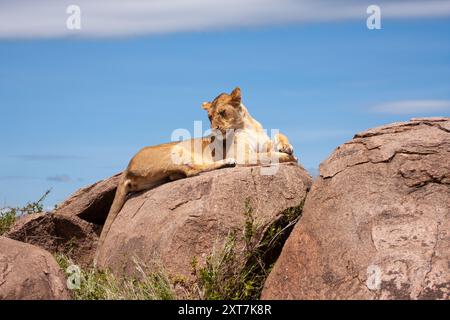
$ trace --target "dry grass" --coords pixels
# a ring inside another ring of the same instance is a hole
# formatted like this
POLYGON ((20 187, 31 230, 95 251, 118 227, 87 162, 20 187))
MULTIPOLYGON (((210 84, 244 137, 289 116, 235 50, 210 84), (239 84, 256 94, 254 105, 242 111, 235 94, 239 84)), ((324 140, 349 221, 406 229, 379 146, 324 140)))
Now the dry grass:
MULTIPOLYGON (((152 272, 147 272, 147 268, 135 261, 135 264, 137 273, 136 277, 126 279, 117 277, 112 273, 108 271, 101 271, 92 267, 84 270, 80 269, 80 288, 72 290, 72 295, 75 300, 171 300, 176 298, 172 288, 171 282, 161 265, 152 265, 152 272)), ((58 263, 63 270, 68 270, 67 268, 74 263, 70 259, 61 254, 56 254, 55 257, 58 263)), ((67 279, 71 279, 70 273, 67 279)))

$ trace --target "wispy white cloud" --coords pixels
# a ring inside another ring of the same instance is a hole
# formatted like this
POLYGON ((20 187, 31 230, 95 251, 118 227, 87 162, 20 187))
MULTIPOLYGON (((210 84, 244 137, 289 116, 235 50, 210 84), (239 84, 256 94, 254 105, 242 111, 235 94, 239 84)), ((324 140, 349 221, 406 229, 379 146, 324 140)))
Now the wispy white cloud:
POLYGON ((4 175, 0 176, 0 181, 5 180, 11 181, 28 180, 44 180, 54 182, 64 182, 62 183, 80 182, 84 180, 81 178, 76 178, 78 179, 73 178, 66 174, 55 174, 57 175, 47 176, 46 178, 34 176, 20 175, 4 175))
POLYGON ((58 182, 69 183, 75 181, 70 176, 66 175, 53 175, 55 176, 50 176, 46 178, 47 181, 58 182))
MULTIPOLYGON (((357 0, 193 0, 129 0, 125 1, 117 0, 15 0, 13 1, 0 1, 0 38, 32 37, 59 37, 75 34, 66 28, 66 20, 68 16, 66 9, 68 5, 77 4, 81 9, 81 30, 75 32, 77 36, 90 37, 119 36, 195 31, 205 31, 240 27, 324 21, 336 21, 354 19, 359 19, 364 23, 367 16, 366 9, 373 1, 357 0)), ((419 1, 415 0, 379 0, 374 2, 381 7, 383 18, 414 18, 444 16, 450 16, 450 0, 419 1)))
POLYGON ((385 103, 376 106, 372 108, 373 111, 382 113, 393 114, 411 114, 424 113, 441 112, 450 111, 450 100, 405 100, 403 101, 397 101, 385 103))

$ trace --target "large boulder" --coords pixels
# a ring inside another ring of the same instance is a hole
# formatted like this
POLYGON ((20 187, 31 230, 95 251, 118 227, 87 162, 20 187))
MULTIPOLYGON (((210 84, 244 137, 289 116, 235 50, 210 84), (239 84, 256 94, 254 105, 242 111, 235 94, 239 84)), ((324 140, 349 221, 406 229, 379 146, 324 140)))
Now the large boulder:
POLYGON ((103 225, 113 201, 118 183, 120 179, 121 173, 119 173, 111 177, 100 181, 81 189, 80 189, 63 202, 57 206, 55 213, 58 214, 68 216, 76 216, 81 219, 94 224, 103 225))
POLYGON ((369 130, 356 135, 353 140, 337 148, 333 153, 320 167, 320 175, 314 183, 305 203, 302 219, 295 227, 285 245, 279 258, 266 282, 262 295, 263 299, 449 299, 450 285, 450 118, 430 118, 426 119, 414 119, 409 122, 393 124, 369 130))
POLYGON ((26 300, 35 299, 69 299, 70 295, 67 289, 66 282, 64 275, 53 258, 51 254, 40 248, 4 237, 0 237, 0 300, 13 300, 22 299, 26 300))
POLYGON ((117 185, 120 178, 120 173, 78 190, 72 195, 60 204, 57 207, 53 212, 49 212, 26 215, 18 219, 12 228, 5 236, 20 241, 38 246, 52 253, 62 253, 69 257, 78 264, 85 266, 92 264, 100 231, 109 211, 109 209, 113 201, 117 185))
POLYGON ((63 253, 79 265, 86 266, 92 263, 97 245, 98 237, 100 227, 96 225, 83 220, 75 216, 63 215, 55 213, 36 213, 22 216, 17 221, 9 232, 5 234, 6 237, 38 246, 52 253, 63 253))
POLYGON ((264 230, 281 218, 284 210, 302 205, 311 184, 311 179, 307 172, 299 165, 292 163, 274 167, 276 172, 266 175, 263 167, 239 167, 222 169, 204 173, 197 176, 172 182, 130 197, 112 225, 103 245, 99 250, 98 267, 107 268, 123 275, 131 275, 136 269, 136 261, 147 266, 152 265, 157 257, 169 274, 190 278, 192 270, 191 264, 194 258, 201 264, 212 251, 223 244, 230 232, 242 233, 245 223, 246 203, 250 202, 256 223, 264 230))

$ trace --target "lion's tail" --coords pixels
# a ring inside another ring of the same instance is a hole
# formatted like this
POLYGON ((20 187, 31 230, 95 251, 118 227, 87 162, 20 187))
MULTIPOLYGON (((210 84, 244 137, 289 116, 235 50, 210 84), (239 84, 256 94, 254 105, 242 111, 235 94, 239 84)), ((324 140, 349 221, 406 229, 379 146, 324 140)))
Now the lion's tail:
POLYGON ((99 239, 95 257, 94 262, 94 266, 96 266, 100 251, 102 247, 108 233, 112 225, 123 206, 125 202, 127 195, 129 191, 129 187, 130 181, 126 177, 126 173, 123 173, 118 185, 115 195, 114 200, 109 211, 107 218, 105 222, 99 239))

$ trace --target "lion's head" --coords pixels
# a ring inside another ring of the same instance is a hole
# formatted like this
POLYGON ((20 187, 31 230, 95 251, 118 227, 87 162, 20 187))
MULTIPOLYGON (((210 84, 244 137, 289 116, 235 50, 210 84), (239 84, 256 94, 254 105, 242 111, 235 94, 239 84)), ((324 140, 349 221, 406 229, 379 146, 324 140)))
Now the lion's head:
POLYGON ((244 128, 244 121, 241 109, 241 90, 237 87, 229 94, 223 93, 218 96, 211 102, 204 102, 202 106, 208 113, 208 117, 211 124, 211 129, 215 130, 219 130, 225 135, 230 130, 236 130, 244 128))

